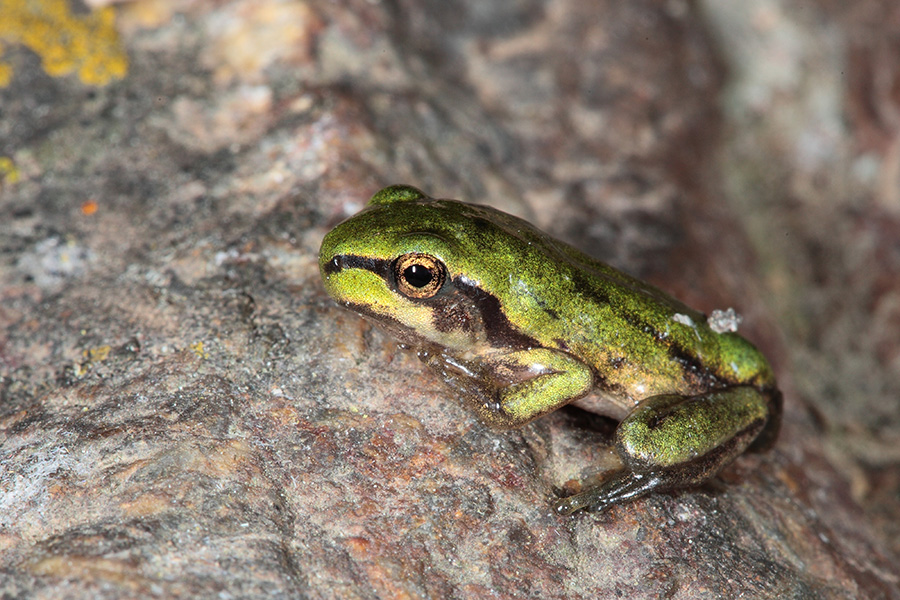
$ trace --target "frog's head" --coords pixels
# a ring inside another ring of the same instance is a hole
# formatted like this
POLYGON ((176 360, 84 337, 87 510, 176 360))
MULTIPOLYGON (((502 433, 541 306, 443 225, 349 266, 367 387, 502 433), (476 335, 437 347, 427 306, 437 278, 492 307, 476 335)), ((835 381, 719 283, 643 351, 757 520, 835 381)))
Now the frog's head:
POLYGON ((341 305, 363 315, 387 329, 405 343, 418 346, 424 343, 436 344, 446 348, 467 348, 492 336, 485 329, 485 323, 492 299, 482 291, 480 275, 485 272, 484 259, 491 235, 492 219, 484 217, 484 208, 448 200, 435 200, 414 187, 397 185, 377 191, 364 210, 340 224, 325 236, 320 250, 319 265, 326 291, 341 305))

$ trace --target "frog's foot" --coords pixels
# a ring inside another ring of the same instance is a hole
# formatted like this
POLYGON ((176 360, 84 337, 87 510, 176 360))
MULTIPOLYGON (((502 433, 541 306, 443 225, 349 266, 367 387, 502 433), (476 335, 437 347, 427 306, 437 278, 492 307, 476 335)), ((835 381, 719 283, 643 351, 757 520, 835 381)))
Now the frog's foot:
POLYGON ((556 502, 554 508, 558 514, 566 515, 585 508, 590 512, 602 512, 612 505, 633 500, 653 492, 662 492, 701 484, 713 476, 726 465, 746 447, 747 441, 737 438, 728 441, 695 460, 674 467, 651 470, 636 470, 625 469, 615 472, 601 483, 584 491, 556 502))
POLYGON ((553 506, 555 513, 562 515, 569 515, 584 508, 592 512, 600 512, 614 504, 635 499, 660 488, 664 483, 665 477, 661 477, 659 473, 635 473, 623 470, 617 472, 599 486, 593 487, 572 496, 560 499, 553 506))
POLYGON ((602 512, 612 505, 633 500, 653 492, 663 492, 698 485, 708 480, 738 455, 746 446, 747 442, 740 438, 734 438, 709 451, 706 455, 692 461, 676 466, 651 470, 631 470, 627 468, 616 472, 596 486, 569 497, 561 499, 555 503, 554 508, 558 514, 567 515, 584 508, 590 512, 602 512))
POLYGON ((625 466, 595 487, 557 502, 554 509, 561 514, 569 514, 580 509, 601 511, 616 503, 632 500, 652 492, 697 485, 712 477, 746 449, 756 439, 767 422, 767 398, 755 389, 748 387, 736 387, 696 396, 660 395, 643 400, 617 427, 616 449, 625 466))

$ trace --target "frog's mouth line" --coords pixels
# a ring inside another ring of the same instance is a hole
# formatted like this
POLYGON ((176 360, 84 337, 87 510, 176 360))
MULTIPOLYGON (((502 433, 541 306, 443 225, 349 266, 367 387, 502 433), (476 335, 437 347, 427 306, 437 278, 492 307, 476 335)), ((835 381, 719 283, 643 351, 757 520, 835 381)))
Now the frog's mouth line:
POLYGON ((363 304, 346 302, 348 303, 340 303, 342 307, 358 314, 370 323, 386 331, 395 337, 402 343, 415 348, 421 345, 422 341, 415 331, 394 317, 387 314, 374 311, 368 306, 363 304))

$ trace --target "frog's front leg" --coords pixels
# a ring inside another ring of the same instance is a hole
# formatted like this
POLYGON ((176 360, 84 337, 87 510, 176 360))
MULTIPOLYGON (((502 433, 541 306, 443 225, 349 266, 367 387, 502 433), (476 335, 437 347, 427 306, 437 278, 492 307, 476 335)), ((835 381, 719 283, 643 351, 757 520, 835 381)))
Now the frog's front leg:
POLYGON ((651 492, 698 484, 710 478, 737 456, 746 450, 763 429, 769 417, 769 395, 753 387, 741 386, 714 391, 696 396, 660 395, 645 399, 619 424, 616 434, 616 448, 625 467, 595 487, 557 502, 554 509, 561 514, 568 514, 583 508, 593 511, 601 511, 616 503, 634 499, 651 492))
POLYGON ((491 353, 468 362, 439 353, 419 353, 420 359, 440 374, 447 382, 460 391, 482 420, 491 427, 505 429, 518 427, 586 395, 594 385, 593 373, 589 367, 569 354, 545 348, 534 348, 518 351, 491 353))

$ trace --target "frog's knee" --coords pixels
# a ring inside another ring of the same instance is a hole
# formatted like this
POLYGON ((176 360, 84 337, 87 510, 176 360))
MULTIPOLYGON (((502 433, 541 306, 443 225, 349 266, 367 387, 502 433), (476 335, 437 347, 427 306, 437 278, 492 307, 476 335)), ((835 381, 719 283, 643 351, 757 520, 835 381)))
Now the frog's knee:
POLYGON ((654 396, 643 401, 621 422, 617 430, 617 450, 628 468, 637 472, 679 468, 693 463, 704 465, 704 471, 723 465, 747 449, 763 428, 767 419, 767 406, 765 398, 754 388, 742 387, 712 392, 692 397, 673 395, 654 396))

